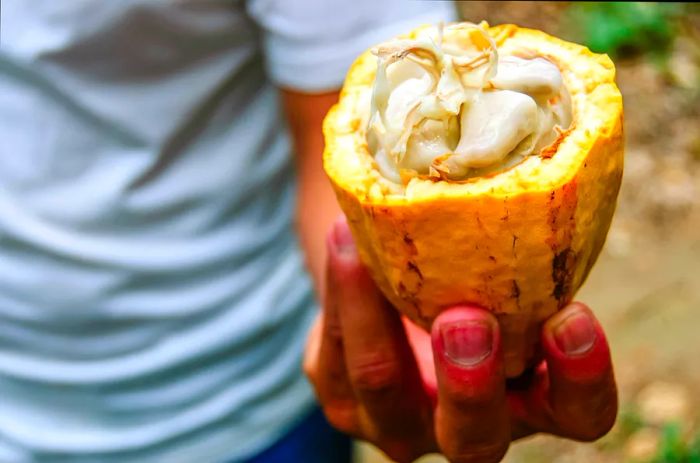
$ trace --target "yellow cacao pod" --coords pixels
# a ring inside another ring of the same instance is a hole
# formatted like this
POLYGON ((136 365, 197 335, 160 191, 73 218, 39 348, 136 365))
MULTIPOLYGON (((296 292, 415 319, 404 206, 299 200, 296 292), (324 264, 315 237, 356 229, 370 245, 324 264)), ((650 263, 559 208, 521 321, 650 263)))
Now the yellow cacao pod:
MULTIPOLYGON (((383 186, 366 142, 367 94, 374 81, 376 58, 368 51, 361 55, 350 68, 338 103, 327 115, 323 127, 325 138, 324 167, 350 225, 362 259, 388 300, 411 320, 427 330, 442 309, 462 302, 479 305, 496 313, 503 331, 507 375, 518 375, 535 356, 541 323, 570 301, 587 276, 601 251, 615 208, 623 168, 622 97, 615 83, 615 67, 608 57, 540 32, 511 25, 485 27, 501 51, 548 58, 558 66, 571 98, 573 123, 552 145, 503 172, 460 182, 414 177, 399 194, 383 186)), ((414 38, 419 29, 405 36, 414 38)))

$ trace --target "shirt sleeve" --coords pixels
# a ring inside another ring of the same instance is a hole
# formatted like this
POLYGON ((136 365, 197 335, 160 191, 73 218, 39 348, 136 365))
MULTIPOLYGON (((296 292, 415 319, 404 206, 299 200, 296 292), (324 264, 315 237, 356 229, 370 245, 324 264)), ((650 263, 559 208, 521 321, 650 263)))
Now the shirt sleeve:
POLYGON ((272 80, 279 86, 306 92, 319 92, 337 89, 341 86, 347 70, 357 56, 371 46, 423 24, 454 21, 457 17, 454 3, 446 1, 391 0, 248 0, 248 13, 261 28, 267 70, 272 80))

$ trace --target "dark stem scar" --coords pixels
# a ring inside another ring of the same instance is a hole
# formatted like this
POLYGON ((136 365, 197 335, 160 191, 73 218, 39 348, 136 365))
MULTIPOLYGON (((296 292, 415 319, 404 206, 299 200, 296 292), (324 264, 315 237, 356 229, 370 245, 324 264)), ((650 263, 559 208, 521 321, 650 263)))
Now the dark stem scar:
POLYGON ((515 298, 518 298, 520 295, 520 289, 518 284, 516 280, 512 280, 512 291, 511 296, 515 298))
POLYGON ((413 262, 412 261, 408 261, 407 265, 407 269, 410 271, 415 272, 418 277, 421 282, 423 280, 423 276, 420 270, 417 265, 413 262))
POLYGON ((407 288, 403 282, 399 282, 397 289, 399 297, 411 305, 415 309, 415 313, 418 319, 419 319, 425 323, 429 322, 429 319, 423 314, 421 304, 417 297, 417 293, 411 291, 407 288))
POLYGON ((512 237, 512 251, 513 257, 517 258, 516 247, 516 243, 518 239, 517 235, 513 234, 512 237))
POLYGON ((511 297, 512 297, 516 300, 516 304, 519 309, 521 308, 519 297, 520 297, 521 293, 520 287, 515 279, 512 280, 512 284, 511 297))
POLYGON ((563 303, 569 292, 571 281, 570 267, 569 262, 572 258, 572 252, 570 248, 567 248, 555 255, 552 261, 552 279, 554 284, 554 288, 552 294, 559 302, 560 304, 563 303))
POLYGON ((415 245, 414 241, 411 236, 407 233, 404 233, 403 238, 404 243, 407 245, 409 252, 410 255, 413 256, 417 254, 417 249, 415 245))
POLYGON ((423 282, 423 276, 418 266, 411 258, 417 255, 417 249, 413 239, 408 232, 403 232, 403 240, 408 249, 409 259, 406 263, 406 270, 417 277, 417 282, 414 284, 410 284, 411 288, 409 289, 404 282, 399 282, 398 287, 399 296, 404 300, 413 306, 416 312, 416 316, 426 324, 429 320, 423 315, 420 301, 417 296, 421 289, 423 282))

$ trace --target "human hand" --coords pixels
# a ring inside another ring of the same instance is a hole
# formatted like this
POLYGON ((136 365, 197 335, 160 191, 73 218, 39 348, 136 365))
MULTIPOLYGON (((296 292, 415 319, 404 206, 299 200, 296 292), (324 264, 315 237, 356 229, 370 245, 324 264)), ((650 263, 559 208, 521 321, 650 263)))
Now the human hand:
POLYGON ((587 441, 599 438, 612 427, 617 413, 617 394, 608 346, 604 333, 590 310, 584 304, 572 303, 544 323, 541 334, 542 362, 528 374, 514 380, 505 380, 501 338, 497 321, 489 311, 471 306, 453 307, 436 318, 430 335, 402 320, 400 315, 384 298, 361 263, 345 220, 338 220, 328 238, 328 259, 325 305, 309 336, 304 367, 329 422, 341 431, 375 444, 394 460, 401 462, 411 461, 426 453, 441 452, 453 463, 487 463, 501 461, 511 441, 538 432, 545 432, 568 438, 587 441))

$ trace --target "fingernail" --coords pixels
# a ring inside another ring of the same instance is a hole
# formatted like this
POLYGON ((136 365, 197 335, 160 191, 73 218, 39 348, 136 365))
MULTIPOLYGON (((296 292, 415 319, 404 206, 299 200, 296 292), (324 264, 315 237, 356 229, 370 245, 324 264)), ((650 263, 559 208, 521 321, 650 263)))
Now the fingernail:
POLYGON ((341 253, 347 253, 355 251, 355 243, 349 227, 345 220, 337 220, 334 225, 334 241, 337 248, 341 253))
POLYGON ((597 336, 594 324, 589 314, 585 312, 577 312, 563 319, 555 328, 553 332, 555 341, 559 349, 566 354, 570 356, 582 355, 591 349, 595 341, 597 336))
POLYGON ((486 322, 478 320, 466 320, 456 322, 446 323, 440 327, 440 332, 447 357, 455 363, 464 366, 474 366, 478 364, 488 357, 492 350, 492 329, 490 324, 486 322))

